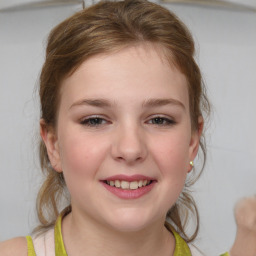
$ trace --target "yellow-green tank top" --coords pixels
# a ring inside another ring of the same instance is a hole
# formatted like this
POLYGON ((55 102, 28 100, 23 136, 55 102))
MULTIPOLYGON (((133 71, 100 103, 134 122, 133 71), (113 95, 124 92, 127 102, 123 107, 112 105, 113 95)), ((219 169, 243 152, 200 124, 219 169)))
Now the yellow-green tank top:
MULTIPOLYGON (((62 213, 58 218, 55 225, 54 230, 55 250, 55 255, 58 256, 68 256, 66 251, 65 248, 62 236, 61 227, 62 217, 62 213)), ((171 231, 174 235, 176 244, 174 254, 173 256, 192 256, 189 248, 187 244, 182 238, 175 230, 171 229, 171 231)), ((36 256, 33 243, 31 236, 27 236, 26 239, 27 239, 28 255, 29 256, 36 256)), ((230 256, 228 255, 230 254, 226 253, 221 255, 222 256, 230 256)))
MULTIPOLYGON (((62 237, 61 228, 61 226, 62 216, 60 215, 57 220, 55 226, 54 230, 55 248, 55 255, 58 256, 68 256, 66 252, 62 237)), ((176 244, 174 255, 175 256, 191 256, 190 250, 188 246, 184 240, 180 237, 178 233, 173 230, 172 229, 172 233, 173 233, 175 238, 176 244)), ((26 236, 27 241, 28 251, 28 256, 36 256, 33 243, 31 236, 26 236)))

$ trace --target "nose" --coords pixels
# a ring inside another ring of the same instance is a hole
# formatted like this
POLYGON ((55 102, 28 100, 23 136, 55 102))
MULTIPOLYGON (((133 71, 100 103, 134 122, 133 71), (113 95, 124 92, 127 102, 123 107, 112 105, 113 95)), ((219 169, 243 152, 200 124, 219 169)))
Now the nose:
POLYGON ((132 164, 139 162, 141 162, 146 158, 147 154, 147 148, 146 143, 145 136, 140 128, 136 126, 131 127, 131 126, 127 127, 120 127, 115 131, 114 138, 112 146, 112 156, 115 160, 124 162, 131 165, 132 164))

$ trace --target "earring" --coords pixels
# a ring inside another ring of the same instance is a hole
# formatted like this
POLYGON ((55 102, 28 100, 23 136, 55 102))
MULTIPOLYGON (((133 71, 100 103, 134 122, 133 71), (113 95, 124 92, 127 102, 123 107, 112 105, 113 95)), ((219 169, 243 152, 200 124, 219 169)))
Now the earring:
POLYGON ((194 166, 194 162, 193 161, 189 161, 191 162, 188 164, 190 164, 190 168, 189 168, 188 172, 189 174, 192 170, 194 166))

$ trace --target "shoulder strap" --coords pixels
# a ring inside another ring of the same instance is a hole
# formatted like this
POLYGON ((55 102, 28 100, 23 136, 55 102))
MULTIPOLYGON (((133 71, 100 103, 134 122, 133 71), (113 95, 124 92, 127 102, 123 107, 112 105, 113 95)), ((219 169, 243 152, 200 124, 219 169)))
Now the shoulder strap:
POLYGON ((207 256, 202 252, 200 251, 202 250, 200 250, 195 246, 192 244, 187 245, 189 246, 191 253, 192 256, 207 256))
POLYGON ((62 234, 61 226, 62 220, 63 215, 64 217, 65 211, 66 210, 64 210, 57 219, 54 229, 55 235, 55 253, 56 255, 67 256, 67 255, 64 244, 62 234))
POLYGON ((55 252, 54 233, 54 229, 52 228, 42 235, 37 237, 33 238, 33 242, 35 254, 32 256, 55 256, 55 252))
POLYGON ((182 239, 176 231, 172 230, 173 234, 175 238, 176 244, 174 254, 174 256, 192 256, 190 249, 186 242, 182 239))
POLYGON ((191 252, 189 247, 183 238, 179 235, 168 221, 165 222, 165 227, 174 235, 175 241, 175 247, 174 256, 192 256, 191 252))
POLYGON ((27 246, 28 256, 36 256, 33 243, 31 236, 26 236, 27 244, 27 246))

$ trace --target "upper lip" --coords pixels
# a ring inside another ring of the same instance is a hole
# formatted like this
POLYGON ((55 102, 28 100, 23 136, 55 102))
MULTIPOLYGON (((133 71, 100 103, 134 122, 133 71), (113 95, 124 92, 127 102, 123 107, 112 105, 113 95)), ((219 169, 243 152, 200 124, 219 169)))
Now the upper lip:
POLYGON ((130 175, 126 175, 120 174, 121 175, 116 175, 108 177, 103 181, 111 181, 118 180, 132 182, 132 181, 145 180, 157 180, 152 177, 142 175, 138 174, 129 176, 130 175))

